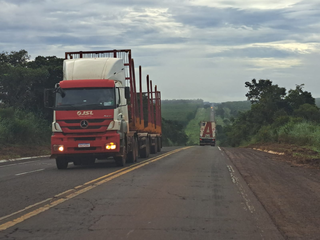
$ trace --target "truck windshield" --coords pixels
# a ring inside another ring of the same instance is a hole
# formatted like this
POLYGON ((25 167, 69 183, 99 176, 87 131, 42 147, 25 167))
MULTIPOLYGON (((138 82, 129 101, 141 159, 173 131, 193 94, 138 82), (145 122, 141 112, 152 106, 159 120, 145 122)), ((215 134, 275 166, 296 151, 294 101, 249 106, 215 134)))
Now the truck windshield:
POLYGON ((75 89, 63 89, 63 94, 56 92, 56 101, 55 108, 60 109, 65 109, 69 110, 74 109, 96 109, 115 108, 115 99, 114 88, 79 88, 75 89))

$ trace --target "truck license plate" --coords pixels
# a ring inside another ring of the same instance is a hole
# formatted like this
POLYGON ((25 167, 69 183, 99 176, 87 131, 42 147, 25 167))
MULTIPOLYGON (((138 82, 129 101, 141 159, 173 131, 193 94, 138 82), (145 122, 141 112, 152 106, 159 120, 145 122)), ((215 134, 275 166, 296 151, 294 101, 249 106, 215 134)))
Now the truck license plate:
POLYGON ((85 148, 90 147, 90 143, 79 143, 78 146, 80 148, 85 148))

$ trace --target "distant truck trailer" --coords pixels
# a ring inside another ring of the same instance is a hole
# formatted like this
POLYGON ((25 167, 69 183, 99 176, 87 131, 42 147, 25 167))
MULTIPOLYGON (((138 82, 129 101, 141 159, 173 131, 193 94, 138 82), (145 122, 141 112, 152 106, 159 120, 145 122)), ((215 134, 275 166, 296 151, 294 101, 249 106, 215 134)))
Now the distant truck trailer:
POLYGON ((216 125, 214 121, 202 121, 200 124, 200 136, 199 140, 200 146, 208 145, 215 146, 215 131, 216 125))

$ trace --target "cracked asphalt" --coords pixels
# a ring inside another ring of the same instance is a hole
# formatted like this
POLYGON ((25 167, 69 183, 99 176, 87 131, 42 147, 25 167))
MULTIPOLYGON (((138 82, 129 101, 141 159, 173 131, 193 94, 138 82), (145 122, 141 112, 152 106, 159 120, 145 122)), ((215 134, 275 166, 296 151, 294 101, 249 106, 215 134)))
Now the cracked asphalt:
POLYGON ((0 231, 0 239, 140 239, 265 239, 285 239, 264 207, 256 196, 248 186, 225 152, 217 147, 202 147, 196 146, 168 154, 180 148, 164 148, 161 152, 151 156, 155 161, 141 165, 137 165, 121 172, 121 168, 115 166, 114 161, 103 161, 91 166, 71 166, 66 170, 57 170, 54 161, 49 159, 36 160, 17 164, 0 165, 0 225, 4 230, 0 231))

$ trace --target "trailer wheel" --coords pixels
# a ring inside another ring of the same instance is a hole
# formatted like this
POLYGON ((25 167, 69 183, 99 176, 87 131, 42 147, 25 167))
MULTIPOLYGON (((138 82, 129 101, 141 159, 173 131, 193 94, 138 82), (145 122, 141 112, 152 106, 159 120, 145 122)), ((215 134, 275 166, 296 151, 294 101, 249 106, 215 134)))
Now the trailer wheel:
POLYGON ((160 152, 161 150, 161 145, 162 145, 161 141, 162 143, 161 138, 160 136, 158 139, 158 140, 157 144, 158 142, 157 147, 157 152, 160 152))
POLYGON ((157 147, 158 144, 157 137, 154 139, 155 143, 152 147, 151 145, 150 153, 153 154, 157 153, 157 151, 158 145, 157 147))
POLYGON ((68 166, 68 162, 65 158, 59 157, 57 157, 56 160, 56 165, 59 170, 62 169, 66 169, 68 166))
POLYGON ((136 151, 136 158, 135 162, 137 162, 139 157, 139 145, 137 137, 136 139, 136 149, 135 147, 136 151))
POLYGON ((127 158, 127 162, 133 163, 137 161, 137 142, 135 137, 133 141, 132 151, 129 152, 127 158))
POLYGON ((150 153, 150 149, 149 140, 148 137, 146 141, 146 146, 144 148, 140 149, 140 157, 143 158, 148 158, 150 153))
POLYGON ((117 166, 119 166, 124 167, 126 163, 127 154, 126 149, 125 147, 122 147, 121 154, 122 152, 122 156, 118 156, 114 157, 115 162, 117 166))

